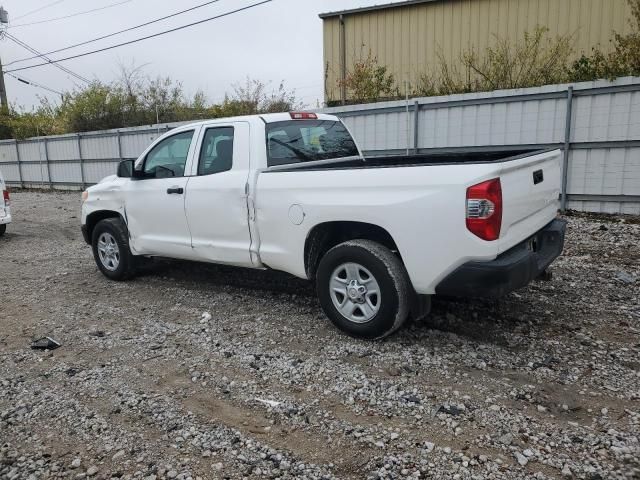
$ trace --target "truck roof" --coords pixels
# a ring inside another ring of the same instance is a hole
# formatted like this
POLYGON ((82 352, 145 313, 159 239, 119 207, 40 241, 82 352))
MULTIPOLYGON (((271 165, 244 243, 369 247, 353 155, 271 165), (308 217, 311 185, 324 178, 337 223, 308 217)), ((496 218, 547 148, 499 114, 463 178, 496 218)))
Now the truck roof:
MULTIPOLYGON (((186 124, 176 127, 180 129, 190 127, 215 123, 223 123, 233 121, 253 121, 260 120, 266 123, 269 123, 292 120, 291 112, 284 112, 280 113, 274 113, 250 115, 243 116, 216 118, 186 124)), ((315 113, 315 114, 319 120, 335 121, 339 121, 339 118, 335 115, 319 113, 315 113)))
MULTIPOLYGON (((285 112, 279 113, 265 114, 259 116, 267 123, 292 120, 292 112, 285 112)), ((339 119, 336 115, 318 113, 314 113, 319 120, 339 121, 339 119)))

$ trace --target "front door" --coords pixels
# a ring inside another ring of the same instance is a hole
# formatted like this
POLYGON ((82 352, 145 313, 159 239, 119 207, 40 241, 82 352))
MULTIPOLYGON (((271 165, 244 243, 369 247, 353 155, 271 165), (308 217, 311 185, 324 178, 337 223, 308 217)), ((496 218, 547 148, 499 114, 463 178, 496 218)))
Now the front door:
POLYGON ((139 178, 132 178, 128 184, 125 205, 125 213, 131 239, 130 243, 133 254, 146 255, 154 255, 188 259, 192 257, 191 238, 185 212, 185 198, 188 180, 186 172, 190 165, 189 160, 193 154, 196 130, 189 130, 174 134, 161 141, 148 152, 142 166, 143 175, 139 178))

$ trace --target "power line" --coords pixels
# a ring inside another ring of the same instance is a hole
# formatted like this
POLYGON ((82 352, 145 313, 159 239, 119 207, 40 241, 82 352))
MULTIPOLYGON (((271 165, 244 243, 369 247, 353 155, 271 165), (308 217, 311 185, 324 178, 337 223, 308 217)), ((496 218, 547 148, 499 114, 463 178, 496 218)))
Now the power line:
MULTIPOLYGON (((40 53, 39 51, 25 43, 9 33, 5 32, 5 36, 11 40, 15 43, 42 58, 48 62, 43 65, 50 64, 61 70, 66 73, 86 83, 90 83, 91 81, 82 76, 65 67, 54 62, 49 58, 45 55, 40 53)), ((10 72, 5 70, 5 73, 10 73, 10 72)))
POLYGON ((45 9, 63 2, 64 0, 59 0, 52 2, 43 6, 28 12, 15 18, 15 20, 31 15, 45 9))
POLYGON ((12 77, 18 81, 25 84, 40 88, 59 95, 63 97, 63 93, 50 88, 32 81, 25 78, 19 77, 10 73, 7 74, 12 77))
POLYGON ((227 16, 256 7, 263 4, 269 3, 274 0, 265 0, 231 11, 178 27, 129 41, 92 51, 64 58, 53 60, 47 63, 43 63, 7 70, 6 73, 15 72, 38 67, 46 65, 50 63, 56 63, 82 57, 101 52, 153 38, 204 23, 227 16))
POLYGON ((53 22, 87 14, 107 9, 127 3, 129 3, 133 0, 125 0, 117 3, 110 4, 102 7, 75 13, 64 16, 43 20, 15 25, 10 25, 9 28, 15 28, 53 22))
MULTIPOLYGON (((15 43, 31 52, 36 54, 36 56, 46 60, 46 64, 50 64, 73 77, 86 83, 90 83, 90 80, 65 67, 54 62, 48 57, 41 53, 37 50, 24 42, 18 39, 14 36, 10 34, 5 32, 5 36, 10 39, 15 43)), ((9 73, 6 70, 5 73, 9 73)))
MULTIPOLYGON (((71 49, 76 47, 81 46, 118 35, 127 32, 147 26, 182 14, 201 8, 220 1, 221 0, 212 0, 195 6, 166 16, 155 19, 142 24, 131 27, 109 34, 86 41, 66 47, 44 53, 48 55, 71 49)), ((4 66, 8 66, 17 63, 37 58, 37 56, 12 61, 4 66)))

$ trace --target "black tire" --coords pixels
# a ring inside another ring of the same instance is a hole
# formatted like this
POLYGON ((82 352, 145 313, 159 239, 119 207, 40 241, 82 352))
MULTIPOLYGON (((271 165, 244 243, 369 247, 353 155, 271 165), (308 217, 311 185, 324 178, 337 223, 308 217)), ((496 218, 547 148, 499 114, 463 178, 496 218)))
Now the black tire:
POLYGON ((401 260, 387 248, 376 242, 368 240, 352 240, 338 245, 327 252, 320 261, 316 275, 316 286, 319 299, 324 312, 339 329, 354 337, 366 339, 378 339, 383 338, 397 331, 405 322, 409 314, 411 288, 409 279, 401 260), (372 274, 380 289, 379 307, 372 319, 358 323, 345 317, 334 304, 331 295, 331 283, 333 275, 341 265, 354 263, 362 266, 372 274))
POLYGON ((92 235, 92 247, 95 261, 99 269, 107 278, 117 281, 123 281, 132 277, 135 273, 135 258, 130 251, 128 237, 128 233, 125 223, 119 218, 109 218, 100 221, 94 228, 92 235), (110 264, 111 268, 106 264, 103 261, 98 250, 98 244, 103 233, 110 236, 114 239, 118 249, 119 257, 117 266, 110 264))
POLYGON ((0 227, 0 236, 3 236, 5 233, 7 228, 6 224, 1 224, 0 227))

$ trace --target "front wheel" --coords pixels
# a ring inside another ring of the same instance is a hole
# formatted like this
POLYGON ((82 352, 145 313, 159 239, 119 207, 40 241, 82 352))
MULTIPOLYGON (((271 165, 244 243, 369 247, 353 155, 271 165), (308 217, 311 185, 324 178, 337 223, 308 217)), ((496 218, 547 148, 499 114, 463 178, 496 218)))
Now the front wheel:
POLYGON ((95 262, 103 274, 109 279, 118 281, 125 280, 134 275, 134 258, 129 248, 128 236, 126 227, 121 219, 117 218, 109 218, 100 221, 95 227, 92 234, 92 245, 95 262))
POLYGON ((368 240, 353 240, 341 244, 328 251, 320 261, 316 276, 317 293, 324 312, 337 327, 352 336, 360 338, 375 339, 383 338, 397 331, 407 319, 410 303, 410 283, 405 269, 400 259, 387 248, 376 242, 368 240))

